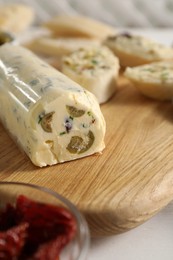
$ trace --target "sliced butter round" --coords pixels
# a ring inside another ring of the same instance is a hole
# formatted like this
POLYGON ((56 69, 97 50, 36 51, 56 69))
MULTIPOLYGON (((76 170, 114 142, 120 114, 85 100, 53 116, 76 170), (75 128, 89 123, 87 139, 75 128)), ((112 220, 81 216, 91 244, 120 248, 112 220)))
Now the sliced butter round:
POLYGON ((66 75, 91 92, 95 95, 99 103, 104 103, 115 93, 117 86, 116 82, 119 72, 119 61, 107 47, 98 47, 96 48, 83 48, 78 50, 63 58, 62 63, 62 72, 66 75))
POLYGON ((113 37, 108 37, 104 42, 105 45, 110 48, 119 59, 120 61, 121 66, 125 67, 129 66, 130 67, 141 65, 157 61, 173 59, 173 49, 164 45, 161 44, 151 39, 149 39, 145 37, 137 35, 132 35, 127 33, 123 33, 121 34, 116 35, 113 37))
POLYGON ((1 3, 0 8, 0 30, 9 32, 14 33, 20 33, 24 31, 29 28, 29 27, 32 23, 34 20, 34 10, 29 6, 22 4, 13 3, 13 4, 2 5, 1 3))
POLYGON ((163 61, 161 62, 157 62, 132 68, 128 67, 126 69, 124 74, 126 78, 128 78, 139 91, 143 94, 149 97, 160 100, 171 100, 173 97, 173 61, 163 61))
POLYGON ((72 37, 61 37, 57 38, 47 37, 40 37, 25 43, 26 47, 35 52, 45 55, 60 57, 67 55, 74 51, 75 51, 80 48, 83 48, 91 46, 96 47, 101 45, 101 43, 99 40, 93 39, 80 38, 72 37))
POLYGON ((83 37, 96 38, 104 39, 107 36, 115 34, 115 29, 112 27, 104 23, 88 17, 78 15, 74 16, 66 15, 61 15, 54 17, 45 23, 44 26, 45 26, 55 33, 56 35, 61 36, 83 37))

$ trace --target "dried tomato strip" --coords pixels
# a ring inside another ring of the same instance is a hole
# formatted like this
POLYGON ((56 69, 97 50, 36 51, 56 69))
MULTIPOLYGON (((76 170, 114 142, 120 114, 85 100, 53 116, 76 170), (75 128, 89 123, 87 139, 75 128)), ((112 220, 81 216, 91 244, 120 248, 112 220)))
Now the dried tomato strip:
POLYGON ((16 204, 16 208, 9 204, 7 205, 5 210, 0 212, 0 260, 59 260, 59 255, 62 249, 66 244, 72 240, 76 233, 77 227, 76 221, 74 217, 69 210, 64 208, 60 206, 53 205, 37 202, 30 199, 23 195, 20 195, 17 199, 16 204))
POLYGON ((7 260, 17 259, 17 258, 20 254, 23 248, 26 241, 27 235, 28 223, 23 223, 19 225, 7 230, 8 231, 0 232, 0 259, 7 260))
POLYGON ((67 241, 71 240, 74 236, 76 232, 76 221, 72 214, 66 209, 62 207, 40 203, 34 201, 29 199, 22 195, 18 197, 16 206, 18 214, 18 221, 28 222, 30 226, 28 231, 29 235, 28 240, 35 244, 39 244, 53 239, 57 237, 57 235, 64 235, 68 238, 67 241))

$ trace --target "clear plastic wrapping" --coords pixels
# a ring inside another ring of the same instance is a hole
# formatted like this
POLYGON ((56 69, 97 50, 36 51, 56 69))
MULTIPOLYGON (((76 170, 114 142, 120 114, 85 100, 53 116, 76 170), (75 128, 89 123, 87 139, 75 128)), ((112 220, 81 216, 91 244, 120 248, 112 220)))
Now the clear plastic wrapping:
POLYGON ((8 131, 30 158, 35 165, 42 166, 50 165, 83 157, 103 150, 104 146, 105 122, 97 101, 93 95, 85 90, 49 65, 24 48, 16 45, 8 44, 4 44, 0 49, 0 119, 8 131))

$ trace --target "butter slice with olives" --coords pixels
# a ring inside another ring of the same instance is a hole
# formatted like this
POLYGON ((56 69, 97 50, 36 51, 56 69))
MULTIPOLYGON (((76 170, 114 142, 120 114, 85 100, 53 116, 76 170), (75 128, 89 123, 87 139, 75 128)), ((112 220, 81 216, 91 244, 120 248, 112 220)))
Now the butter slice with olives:
POLYGON ((94 95, 87 91, 58 71, 37 57, 27 49, 7 43, 0 47, 0 118, 6 128, 30 158, 34 164, 41 167, 44 166, 72 160, 93 154, 102 152, 105 146, 104 142, 105 130, 105 121, 100 109, 99 105, 94 95))
POLYGON ((173 96, 173 61, 164 61, 160 62, 157 62, 149 64, 138 66, 133 68, 127 67, 124 74, 141 93, 149 97, 160 100, 172 100, 173 96))
POLYGON ((109 37, 104 41, 104 45, 105 45, 110 48, 119 59, 122 67, 126 67, 128 66, 130 67, 137 66, 153 62, 173 59, 173 49, 146 37, 138 35, 134 35, 127 33, 120 33, 116 35, 109 37))
POLYGON ((64 57, 62 61, 62 72, 69 77, 94 94, 98 100, 99 104, 105 103, 115 92, 117 88, 117 80, 119 73, 119 61, 110 50, 106 47, 102 46, 99 47, 81 48, 64 57))

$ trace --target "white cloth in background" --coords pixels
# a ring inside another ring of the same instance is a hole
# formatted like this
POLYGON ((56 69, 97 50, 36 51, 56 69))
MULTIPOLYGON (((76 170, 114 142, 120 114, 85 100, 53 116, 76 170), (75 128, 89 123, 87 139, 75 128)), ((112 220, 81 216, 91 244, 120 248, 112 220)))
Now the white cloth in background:
POLYGON ((57 14, 81 14, 86 15, 111 24, 112 25, 120 27, 173 27, 173 0, 17 0, 0 0, 0 3, 10 3, 12 2, 25 3, 33 6, 37 13, 38 21, 44 21, 57 14))

